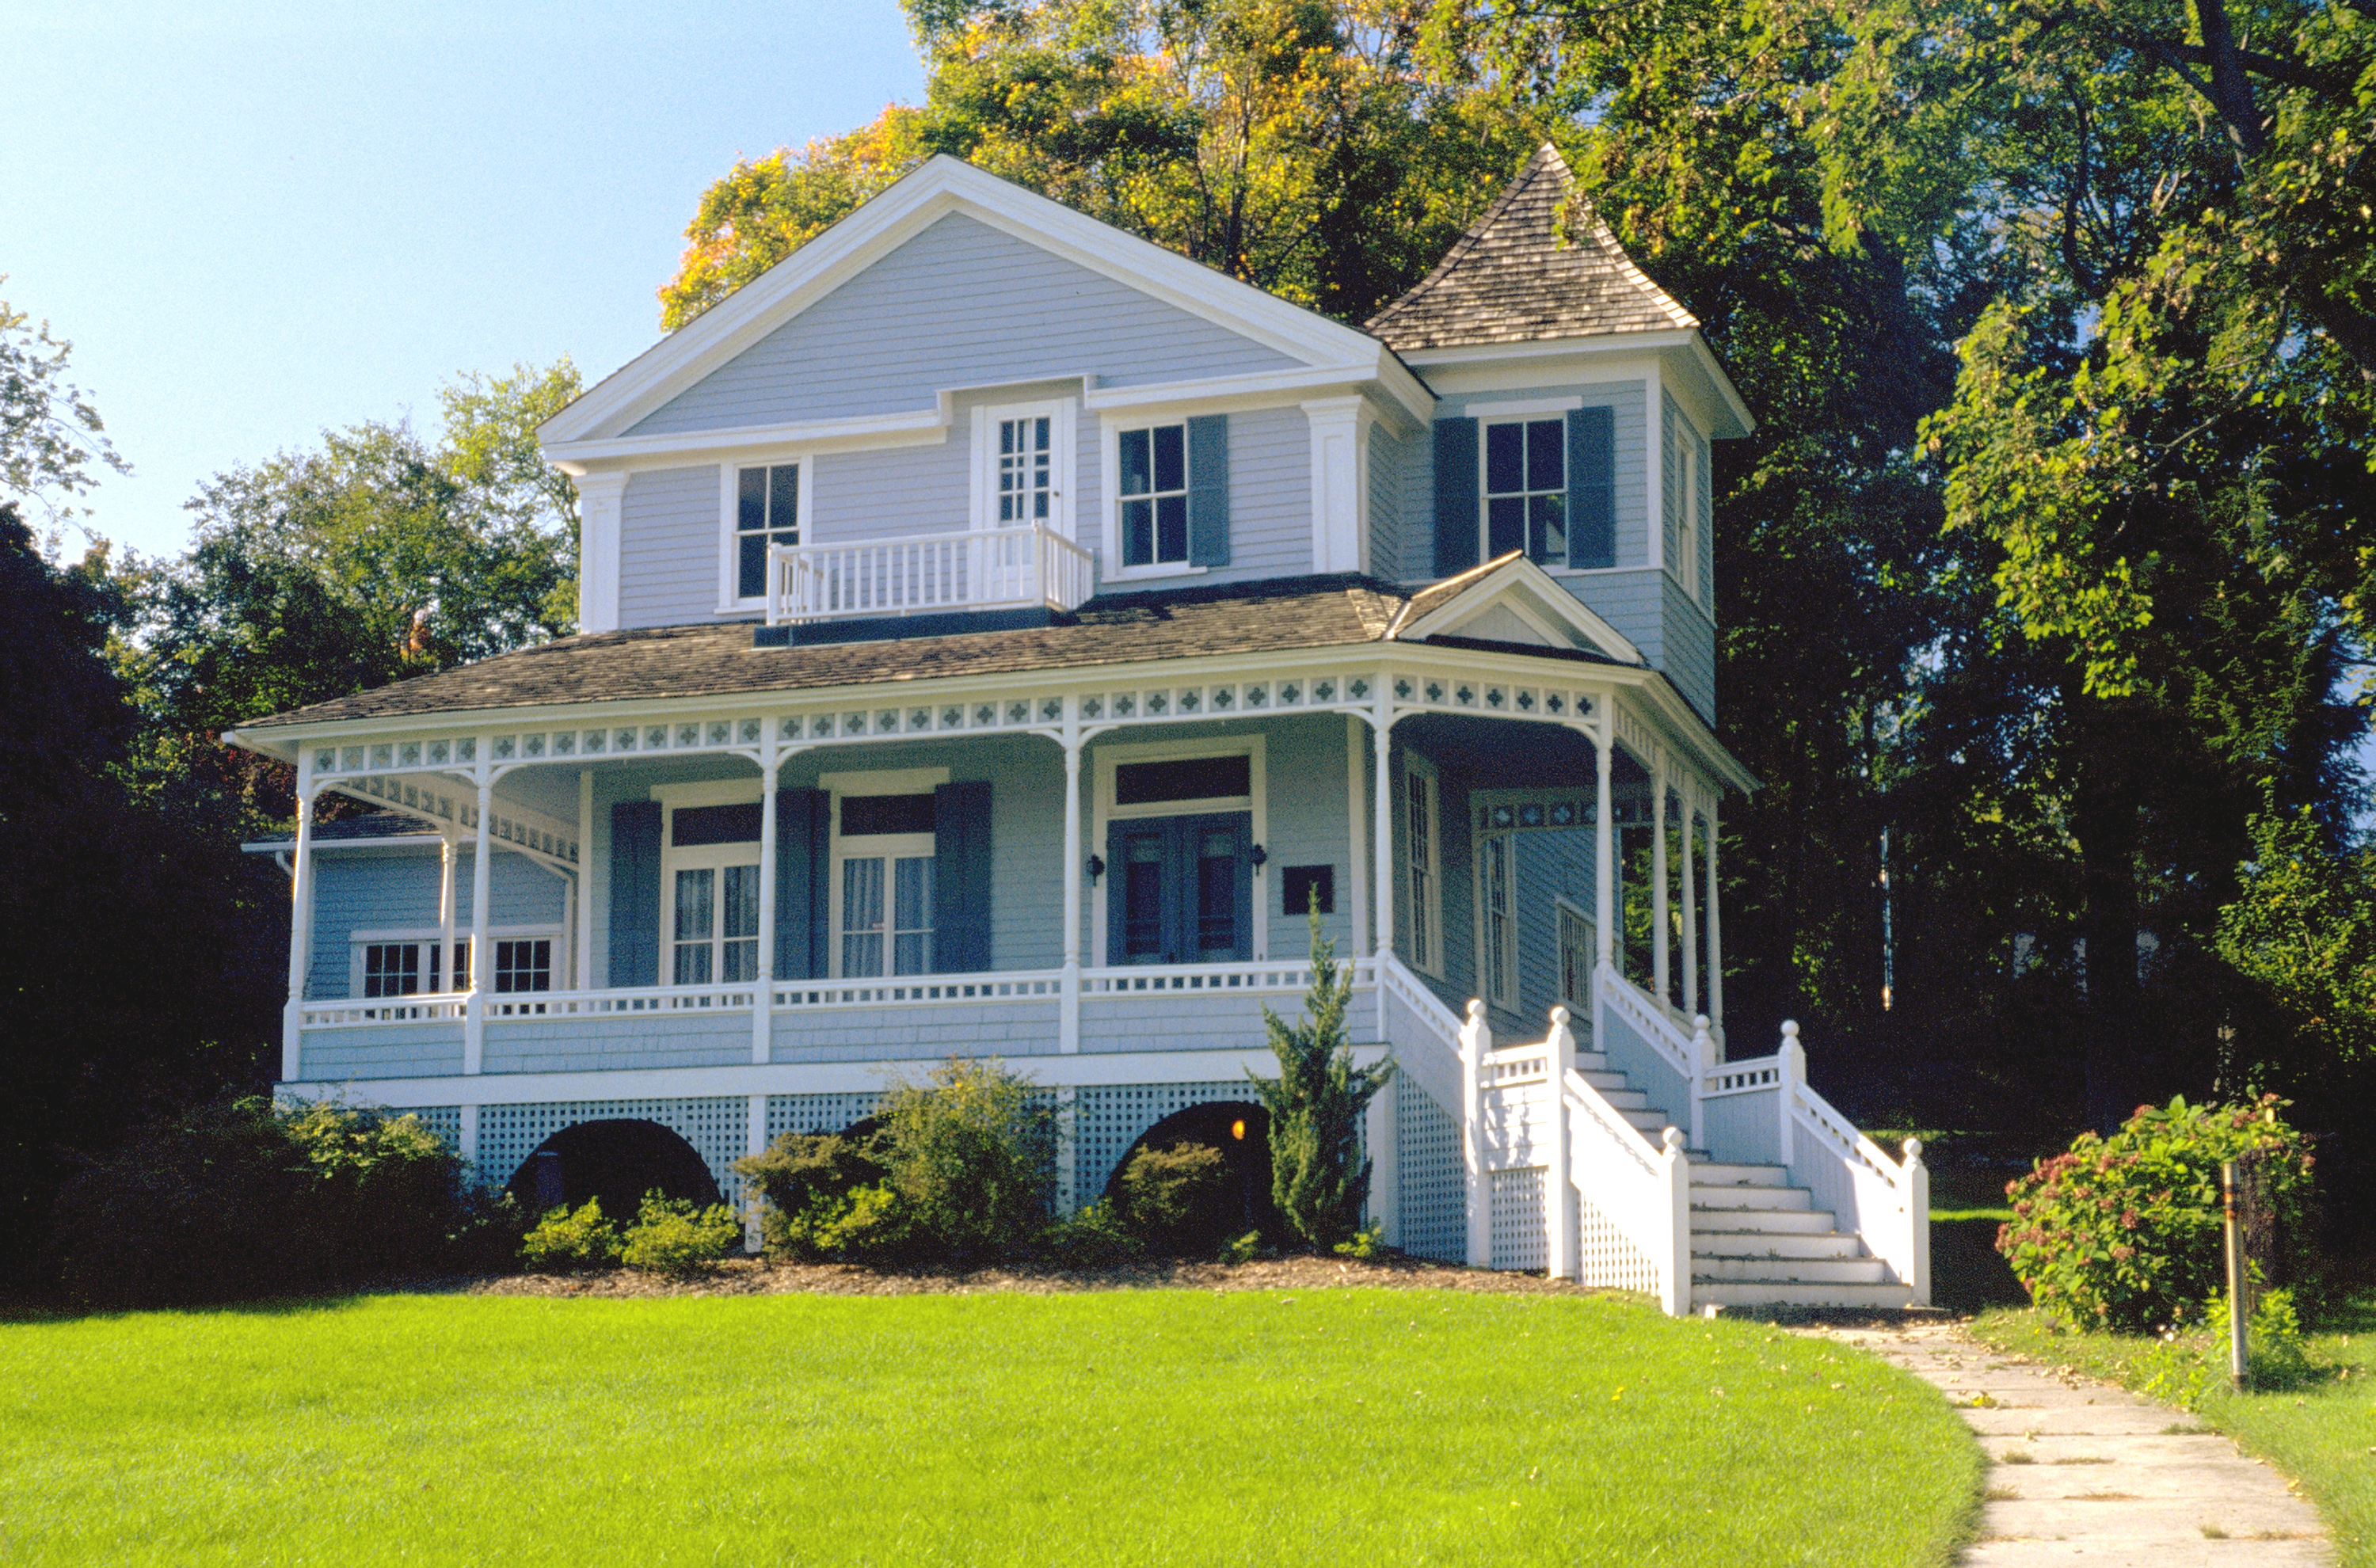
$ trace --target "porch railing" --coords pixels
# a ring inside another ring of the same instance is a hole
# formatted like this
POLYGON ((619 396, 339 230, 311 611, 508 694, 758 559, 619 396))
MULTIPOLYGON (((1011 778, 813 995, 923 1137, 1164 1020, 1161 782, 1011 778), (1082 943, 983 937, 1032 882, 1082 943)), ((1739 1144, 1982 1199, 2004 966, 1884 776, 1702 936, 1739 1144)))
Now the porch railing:
MULTIPOLYGON (((1112 967, 1085 970, 1082 979, 1084 995, 1098 996, 1162 992, 1264 992, 1301 993, 1310 988, 1310 962, 1301 959, 1288 962, 1269 961, 1247 963, 1112 967)), ((1371 956, 1349 960, 1354 990, 1367 990, 1375 983, 1377 962, 1371 956)))
POLYGON ((959 531, 843 543, 770 547, 766 622, 773 626, 845 616, 896 616, 977 609, 1044 607, 1059 611, 1074 609, 1092 596, 1094 573, 1089 552, 1043 524, 1025 528, 959 531))

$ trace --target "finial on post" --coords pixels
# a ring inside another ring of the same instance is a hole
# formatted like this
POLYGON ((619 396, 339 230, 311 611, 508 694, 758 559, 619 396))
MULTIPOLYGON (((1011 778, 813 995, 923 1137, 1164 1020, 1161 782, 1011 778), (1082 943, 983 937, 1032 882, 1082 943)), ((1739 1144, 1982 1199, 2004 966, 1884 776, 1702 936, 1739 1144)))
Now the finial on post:
POLYGON ((1919 1164, 1923 1146, 1922 1140, 1918 1137, 1910 1136, 1904 1140, 1902 1147, 1907 1165, 1919 1164))
POLYGON ((1662 1136, 1663 1146, 1669 1151, 1681 1152, 1684 1146, 1685 1135, 1680 1128, 1670 1124, 1665 1128, 1662 1136))
POLYGON ((1486 1005, 1481 999, 1473 998, 1468 1001, 1467 1007, 1467 1016, 1472 1020, 1481 1020, 1487 1010, 1486 1005))
POLYGON ((1550 1011, 1550 1016, 1552 1026, 1555 1029, 1567 1028, 1572 1020, 1569 1009, 1563 1005, 1555 1005, 1550 1011))

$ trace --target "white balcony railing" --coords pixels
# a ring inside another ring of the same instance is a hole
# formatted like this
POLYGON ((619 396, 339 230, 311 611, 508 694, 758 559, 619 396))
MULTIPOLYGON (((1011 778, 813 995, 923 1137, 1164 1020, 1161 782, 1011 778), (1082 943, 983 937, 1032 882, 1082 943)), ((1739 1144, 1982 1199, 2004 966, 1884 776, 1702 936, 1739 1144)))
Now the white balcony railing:
POLYGON ((1089 598, 1094 586, 1091 556, 1080 546, 1041 524, 1024 528, 954 532, 846 543, 771 547, 769 553, 767 620, 770 626, 848 616, 897 615, 999 608, 1074 609, 1089 598))

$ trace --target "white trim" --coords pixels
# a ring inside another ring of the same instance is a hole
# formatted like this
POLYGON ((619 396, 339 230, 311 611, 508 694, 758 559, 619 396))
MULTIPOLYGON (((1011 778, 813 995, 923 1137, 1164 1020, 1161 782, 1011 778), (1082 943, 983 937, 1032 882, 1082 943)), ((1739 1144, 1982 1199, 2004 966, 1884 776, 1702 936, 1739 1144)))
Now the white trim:
POLYGON ((1100 583, 1160 581, 1169 579, 1195 577, 1208 575, 1211 569, 1206 566, 1166 564, 1157 565, 1122 568, 1100 572, 1100 583))
POLYGON ((999 455, 995 432, 1001 422, 1047 418, 1050 422, 1050 515, 1045 524, 1067 540, 1079 540, 1074 515, 1079 468, 1075 399, 1066 398, 1004 404, 976 404, 973 410, 969 525, 975 530, 1031 527, 1038 519, 1027 517, 1002 523, 996 517, 999 455))
POLYGON ((1367 572, 1370 544, 1362 523, 1367 515, 1369 431, 1375 415, 1364 398, 1348 397, 1305 401, 1301 406, 1308 422, 1311 443, 1310 469, 1313 540, 1312 569, 1316 573, 1367 572))
POLYGON ((1413 940, 1408 948, 1411 968, 1432 978, 1443 979, 1445 945, 1443 921, 1442 875, 1442 842, 1443 816, 1440 773, 1434 764, 1408 744, 1403 750, 1400 787, 1394 791, 1395 809, 1401 817, 1403 853, 1399 856, 1403 899, 1414 917, 1413 940), (1416 864, 1409 839, 1410 815, 1410 781, 1415 776, 1424 779, 1428 793, 1428 852, 1424 868, 1416 864), (1419 940, 1418 917, 1426 919, 1429 942, 1424 952, 1419 940), (1426 874, 1425 897, 1413 884, 1413 873, 1423 869, 1426 874))
POLYGON ((569 445, 566 457, 547 454, 554 466, 574 476, 690 466, 707 461, 748 462, 779 451, 860 452, 933 445, 944 439, 951 420, 944 406, 951 394, 944 390, 934 409, 839 419, 793 422, 773 425, 724 427, 702 431, 632 436, 569 445))
POLYGON ((582 633, 617 631, 620 620, 621 563, 623 544, 623 501, 631 475, 620 473, 579 474, 575 481, 578 497, 581 561, 577 621, 582 633))
MULTIPOLYGON (((761 782, 754 778, 703 782, 654 784, 648 788, 648 798, 662 804, 664 812, 671 813, 678 808, 727 804, 749 804, 761 802, 762 795, 761 782)), ((671 824, 663 822, 664 837, 668 836, 671 824)))
POLYGON ((1462 411, 1462 417, 1504 421, 1527 417, 1579 410, 1585 405, 1581 395, 1468 404, 1462 411))
MULTIPOLYGON (((364 967, 363 947, 370 945, 400 944, 423 945, 433 949, 440 947, 444 931, 437 925, 412 927, 353 928, 349 932, 348 999, 363 998, 364 967)), ((561 925, 533 924, 489 927, 487 935, 490 944, 505 941, 550 939, 556 944, 552 967, 556 982, 563 977, 564 956, 560 950, 565 932, 561 925)), ((445 973, 446 960, 441 956, 440 978, 447 989, 417 993, 424 995, 460 994, 451 990, 451 975, 445 973)), ((468 944, 469 933, 457 930, 452 945, 457 948, 468 944)), ((475 954, 471 963, 473 982, 478 981, 478 965, 475 954)))
POLYGON ((1717 438, 1738 438, 1752 434, 1757 422, 1697 328, 1675 328, 1634 332, 1607 333, 1522 343, 1497 343, 1408 350, 1399 357, 1425 376, 1440 397, 1472 390, 1523 390, 1552 382, 1594 380, 1598 376, 1584 372, 1588 362, 1647 355, 1674 360, 1693 397, 1708 403, 1709 425, 1717 438), (1574 361, 1574 374, 1562 374, 1543 362, 1574 361))
MULTIPOLYGON (((1267 846, 1266 734, 1255 732, 1159 742, 1092 745, 1094 785, 1089 852, 1103 857, 1109 841, 1108 827, 1113 821, 1241 812, 1250 813, 1250 842, 1267 846), (1114 803, 1115 770, 1123 763, 1238 755, 1249 756, 1249 795, 1117 807, 1114 803)), ((1089 968, 1108 967, 1109 897, 1114 870, 1110 865, 1092 893, 1089 968)), ((1258 887, 1252 901, 1251 956, 1253 962, 1267 962, 1266 901, 1258 887)))
POLYGON ((1119 387, 1094 387, 1085 395, 1085 408, 1099 413, 1131 418, 1141 408, 1172 409, 1194 413, 1248 411, 1297 405, 1316 394, 1334 393, 1360 397, 1372 403, 1373 417, 1389 418, 1408 434, 1424 430, 1433 415, 1436 398, 1414 381, 1415 396, 1406 395, 1398 386, 1386 386, 1384 398, 1372 397, 1367 389, 1378 379, 1375 364, 1367 362, 1119 387))
POLYGON ((1100 582, 1136 581, 1206 575, 1210 568, 1194 564, 1193 519, 1186 554, 1178 562, 1160 562, 1136 566, 1124 565, 1119 439, 1125 431, 1152 430, 1170 425, 1181 426, 1182 437, 1182 469, 1193 497, 1194 479, 1188 446, 1188 414, 1171 410, 1168 404, 1150 402, 1145 409, 1123 413, 1108 412, 1099 414, 1100 517, 1100 582))
POLYGON ((1498 601, 1512 599, 1516 590, 1531 589, 1529 602, 1539 613, 1547 611, 1596 647, 1626 664, 1639 666, 1645 662, 1640 648, 1596 612, 1557 585, 1541 566, 1520 554, 1488 571, 1478 567, 1475 578, 1444 603, 1410 623, 1395 627, 1390 636, 1395 641, 1420 641, 1439 633, 1450 633, 1498 601))
POLYGON ((838 798, 842 795, 874 795, 926 793, 951 781, 951 769, 945 766, 849 771, 821 772, 815 787, 838 798))

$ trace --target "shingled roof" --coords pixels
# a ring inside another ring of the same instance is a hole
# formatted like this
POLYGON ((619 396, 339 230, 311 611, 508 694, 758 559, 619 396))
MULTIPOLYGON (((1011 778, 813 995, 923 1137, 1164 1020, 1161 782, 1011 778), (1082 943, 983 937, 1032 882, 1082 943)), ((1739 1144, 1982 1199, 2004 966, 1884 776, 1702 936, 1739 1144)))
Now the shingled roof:
POLYGON ((1607 333, 1696 327, 1698 321, 1636 267, 1576 187, 1573 173, 1554 148, 1546 143, 1481 219, 1456 242, 1426 279, 1370 318, 1366 328, 1399 352, 1467 345, 1524 342, 1607 333))

